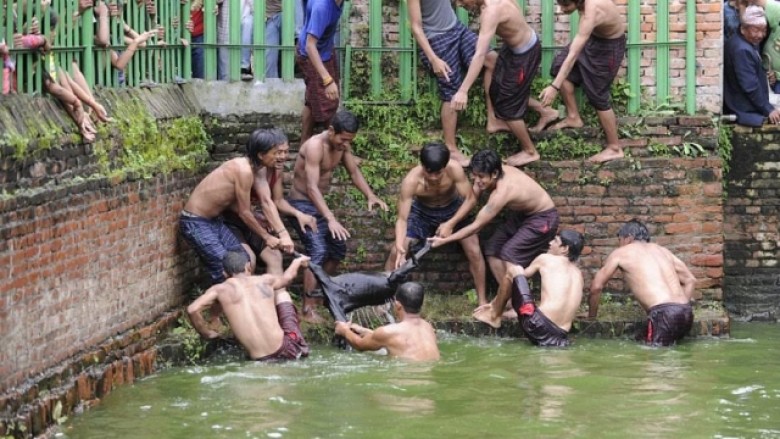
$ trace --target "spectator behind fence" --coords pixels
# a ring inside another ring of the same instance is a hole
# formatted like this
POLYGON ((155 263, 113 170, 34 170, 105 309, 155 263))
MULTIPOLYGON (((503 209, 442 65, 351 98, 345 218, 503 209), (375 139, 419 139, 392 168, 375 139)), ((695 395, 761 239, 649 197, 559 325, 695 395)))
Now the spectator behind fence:
POLYGON ((0 58, 2 58, 3 66, 2 94, 8 94, 12 92, 16 92, 16 88, 15 65, 10 56, 9 51, 4 39, 0 43, 0 58))
POLYGON ((769 78, 766 70, 762 62, 759 46, 766 35, 767 29, 767 22, 764 10, 758 6, 748 6, 741 15, 739 32, 726 42, 724 49, 724 100, 726 111, 736 114, 738 124, 756 127, 761 126, 767 117, 772 124, 780 123, 780 111, 771 104, 769 98, 769 78))
POLYGON ((187 23, 186 26, 191 35, 191 43, 193 43, 191 50, 191 61, 192 77, 197 78, 204 79, 204 49, 201 45, 204 41, 204 27, 203 4, 203 0, 194 0, 191 6, 190 15, 190 19, 187 23))
MULTIPOLYGON (((149 39, 155 35, 159 38, 161 33, 159 29, 151 30, 139 34, 124 22, 122 24, 123 28, 124 42, 127 46, 124 50, 120 51, 110 50, 111 65, 119 71, 124 71, 128 64, 139 47, 145 47, 149 39)), ((116 4, 113 3, 109 14, 109 9, 104 1, 98 1, 94 11, 98 24, 95 39, 95 44, 99 47, 107 48, 111 45, 110 42, 109 15, 116 17, 121 14, 116 4)))

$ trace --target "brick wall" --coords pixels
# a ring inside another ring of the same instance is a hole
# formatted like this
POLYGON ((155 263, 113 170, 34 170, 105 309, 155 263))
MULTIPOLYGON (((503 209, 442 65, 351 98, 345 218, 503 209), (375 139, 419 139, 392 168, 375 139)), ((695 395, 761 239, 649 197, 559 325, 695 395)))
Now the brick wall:
POLYGON ((735 128, 732 138, 734 152, 728 179, 727 197, 724 208, 725 263, 726 281, 724 287, 725 306, 735 317, 747 320, 777 320, 780 315, 780 219, 780 129, 772 125, 754 129, 741 127, 735 128))
MULTIPOLYGON (((696 3, 696 108, 700 111, 717 114, 721 112, 721 79, 720 75, 722 52, 722 0, 703 0, 696 3)), ((670 96, 673 102, 681 102, 685 94, 685 45, 677 45, 670 48, 669 65, 670 96)), ((351 44, 367 47, 368 7, 369 0, 354 0, 350 17, 352 33, 351 44)), ((686 1, 670 0, 669 5, 669 41, 684 40, 687 29, 686 20, 686 1)), ((646 46, 641 52, 641 85, 651 99, 655 97, 656 71, 656 49, 646 46)), ((656 16, 657 0, 636 0, 641 2, 641 43, 651 43, 656 40, 657 24, 656 16)), ((383 44, 392 46, 398 44, 398 2, 385 1, 383 27, 384 38, 383 44)), ((569 17, 562 14, 556 14, 554 41, 556 45, 563 46, 569 42, 569 17)), ((526 19, 541 36, 541 8, 542 0, 526 0, 526 19)), ((614 0, 626 15, 628 0, 614 0)), ((617 78, 625 78, 625 61, 623 67, 617 78)))

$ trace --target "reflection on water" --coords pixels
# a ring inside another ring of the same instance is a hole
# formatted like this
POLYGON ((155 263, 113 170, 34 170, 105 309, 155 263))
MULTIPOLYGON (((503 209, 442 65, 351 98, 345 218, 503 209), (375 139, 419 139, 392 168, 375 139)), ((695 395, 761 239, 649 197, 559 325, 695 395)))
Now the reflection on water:
POLYGON ((441 361, 428 364, 412 364, 374 355, 340 351, 331 347, 317 347, 310 358, 302 362, 268 364, 239 361, 167 371, 115 391, 93 410, 70 420, 61 430, 64 438, 333 438, 502 437, 687 438, 780 437, 780 327, 772 325, 734 325, 732 340, 696 340, 671 349, 650 349, 626 340, 579 340, 567 350, 538 350, 522 340, 487 338, 480 339, 440 334, 441 361))

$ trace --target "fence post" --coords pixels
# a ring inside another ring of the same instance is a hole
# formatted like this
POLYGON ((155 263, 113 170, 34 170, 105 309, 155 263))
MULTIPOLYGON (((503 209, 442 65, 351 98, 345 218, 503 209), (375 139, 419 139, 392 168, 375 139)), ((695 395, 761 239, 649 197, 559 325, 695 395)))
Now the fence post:
POLYGON ((408 21, 408 6, 406 0, 399 1, 399 46, 401 50, 399 57, 399 66, 401 99, 408 102, 412 96, 412 92, 411 81, 413 69, 413 60, 414 52, 408 50, 412 48, 410 27, 408 21))
POLYGON ((656 42, 656 102, 659 106, 666 103, 669 95, 669 55, 670 51, 669 44, 669 8, 668 1, 659 1, 657 5, 656 20, 657 27, 656 42))
POLYGON ((217 76, 217 50, 216 46, 217 38, 217 34, 216 17, 214 13, 216 6, 216 0, 204 0, 203 12, 204 28, 204 75, 206 80, 215 80, 217 76))
POLYGON ((686 94, 686 110, 688 114, 693 115, 696 111, 696 19, 696 2, 691 0, 686 0, 686 94))
POLYGON ((382 54, 381 50, 382 46, 382 0, 372 0, 370 3, 369 18, 369 54, 371 73, 371 96, 378 96, 382 90, 382 72, 381 68, 382 54))
MULTIPOLYGON (((184 4, 181 5, 180 11, 180 28, 184 39, 191 42, 192 38, 190 33, 185 24, 189 21, 191 13, 191 4, 190 0, 186 0, 184 4)), ((182 78, 188 80, 192 78, 192 45, 190 44, 184 48, 183 55, 183 65, 181 71, 182 78)))
MULTIPOLYGON (((280 59, 281 65, 281 76, 284 81, 290 81, 294 79, 294 70, 295 58, 297 51, 295 44, 295 34, 296 28, 295 17, 295 13, 298 3, 302 0, 282 0, 282 35, 281 42, 284 47, 281 51, 281 55, 280 59)), ((305 9, 303 13, 305 17, 305 9)))
POLYGON ((542 74, 542 78, 546 79, 550 79, 550 71, 552 64, 554 53, 554 35, 555 1, 542 1, 542 25, 542 47, 543 47, 541 64, 542 74))
POLYGON ((253 46, 251 51, 253 60, 253 71, 255 79, 266 80, 266 55, 269 49, 265 47, 258 49, 257 46, 265 46, 266 42, 265 33, 267 16, 266 9, 266 0, 254 0, 253 31, 253 46))
POLYGON ((628 110, 628 114, 636 114, 639 108, 641 88, 640 87, 640 67, 641 57, 640 34, 641 17, 640 12, 640 1, 629 1, 628 8, 628 69, 627 73, 631 95, 629 99, 628 110))

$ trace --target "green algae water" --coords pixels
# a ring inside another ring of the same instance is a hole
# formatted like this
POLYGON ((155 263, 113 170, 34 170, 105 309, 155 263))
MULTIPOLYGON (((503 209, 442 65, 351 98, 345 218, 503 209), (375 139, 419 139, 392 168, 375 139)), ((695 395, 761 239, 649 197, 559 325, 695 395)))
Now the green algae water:
POLYGON ((543 350, 532 347, 524 340, 468 337, 440 334, 441 361, 431 364, 410 364, 371 354, 341 351, 334 347, 316 347, 306 361, 272 364, 241 361, 168 370, 115 390, 96 407, 62 425, 58 438, 417 438, 566 438, 780 438, 780 325, 757 324, 733 326, 731 340, 696 339, 670 349, 647 348, 628 340, 577 339, 573 347, 566 350, 543 350))

